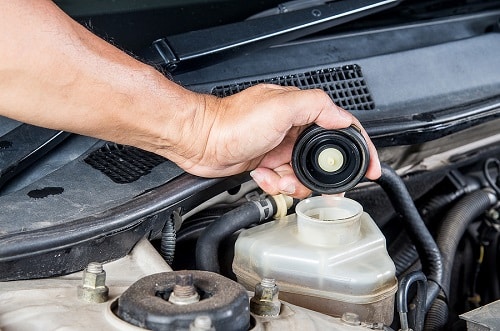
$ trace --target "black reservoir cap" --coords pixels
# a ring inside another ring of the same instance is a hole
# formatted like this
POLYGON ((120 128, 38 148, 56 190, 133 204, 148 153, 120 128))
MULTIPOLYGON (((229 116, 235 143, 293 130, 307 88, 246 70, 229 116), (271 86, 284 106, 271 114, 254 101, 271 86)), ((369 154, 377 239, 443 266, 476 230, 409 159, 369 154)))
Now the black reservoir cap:
POLYGON ((365 175, 369 162, 369 153, 367 144, 359 129, 353 126, 344 129, 332 130, 328 130, 316 125, 312 125, 302 132, 298 138, 293 150, 292 157, 292 166, 297 177, 302 184, 313 191, 322 194, 335 194, 347 191, 355 186, 365 175))

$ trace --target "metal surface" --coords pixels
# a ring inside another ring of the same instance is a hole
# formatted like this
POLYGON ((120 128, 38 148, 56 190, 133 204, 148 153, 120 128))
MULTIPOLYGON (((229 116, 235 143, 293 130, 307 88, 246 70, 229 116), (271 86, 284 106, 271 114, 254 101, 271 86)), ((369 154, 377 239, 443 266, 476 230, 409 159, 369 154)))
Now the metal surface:
POLYGON ((82 281, 83 279, 83 284, 78 287, 78 298, 88 302, 97 303, 102 303, 107 301, 108 299, 109 288, 105 285, 106 279, 106 274, 101 263, 91 262, 83 272, 82 281))
POLYGON ((463 314, 459 317, 467 322, 467 330, 474 331, 496 331, 500 330, 500 301, 497 301, 484 306, 463 314))
POLYGON ((281 304, 278 298, 279 290, 276 284, 275 279, 265 278, 259 283, 255 287, 255 292, 254 296, 250 299, 250 311, 254 314, 260 316, 278 316, 280 312, 281 304))
POLYGON ((193 281, 193 276, 190 272, 185 274, 176 274, 175 279, 175 284, 173 290, 168 299, 169 302, 178 305, 187 305, 201 301, 200 300, 200 296, 195 287, 193 281))

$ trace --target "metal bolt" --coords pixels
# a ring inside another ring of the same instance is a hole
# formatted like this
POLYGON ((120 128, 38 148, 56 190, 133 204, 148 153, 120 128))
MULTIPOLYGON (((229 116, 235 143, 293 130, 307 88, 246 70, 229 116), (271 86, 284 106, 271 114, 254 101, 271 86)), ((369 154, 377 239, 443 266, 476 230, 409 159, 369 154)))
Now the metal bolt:
POLYGON ((496 209, 492 208, 491 209, 487 211, 487 215, 493 220, 497 222, 500 217, 500 214, 496 209))
POLYGON ((97 274, 103 272, 103 267, 101 263, 96 262, 92 262, 88 264, 87 269, 86 267, 87 272, 97 274))
POLYGON ((199 317, 198 315, 190 326, 190 331, 215 331, 215 329, 212 325, 212 321, 210 317, 206 315, 200 315, 199 317))
POLYGON ((97 262, 91 262, 83 272, 82 285, 78 286, 77 290, 78 298, 88 302, 99 303, 106 302, 108 299, 109 288, 105 285, 106 277, 106 273, 103 268, 102 264, 97 262))
POLYGON ((260 285, 263 287, 268 288, 274 288, 276 286, 275 279, 269 278, 263 278, 261 281, 260 285))
POLYGON ((261 316, 278 316, 280 312, 281 304, 278 298, 279 290, 275 283, 275 279, 269 278, 263 278, 260 283, 255 286, 255 292, 254 296, 250 299, 250 311, 254 314, 261 316))
POLYGON ((192 273, 188 273, 186 274, 176 274, 175 279, 175 284, 172 292, 169 297, 168 301, 174 304, 179 305, 185 305, 201 301, 200 300, 200 297, 194 285, 192 273))

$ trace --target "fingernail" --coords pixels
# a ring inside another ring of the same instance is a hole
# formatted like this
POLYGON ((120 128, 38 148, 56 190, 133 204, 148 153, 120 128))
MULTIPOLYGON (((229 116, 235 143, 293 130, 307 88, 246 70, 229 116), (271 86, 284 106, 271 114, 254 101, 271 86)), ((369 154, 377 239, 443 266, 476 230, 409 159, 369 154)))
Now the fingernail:
POLYGON ((291 183, 290 183, 281 188, 280 187, 280 192, 282 192, 284 194, 290 195, 295 193, 296 189, 295 185, 291 183))
POLYGON ((251 170, 250 175, 257 184, 262 183, 264 180, 264 176, 258 172, 254 171, 252 171, 251 170))

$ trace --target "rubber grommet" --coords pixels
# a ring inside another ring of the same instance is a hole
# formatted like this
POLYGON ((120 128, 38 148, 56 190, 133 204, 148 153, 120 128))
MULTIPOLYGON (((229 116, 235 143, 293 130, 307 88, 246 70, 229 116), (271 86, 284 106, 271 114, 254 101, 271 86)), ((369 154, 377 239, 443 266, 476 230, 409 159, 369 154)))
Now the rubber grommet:
POLYGON ((313 191, 322 194, 335 194, 347 191, 352 188, 362 180, 368 167, 369 161, 369 153, 367 144, 359 129, 353 126, 344 129, 334 130, 328 130, 316 125, 312 125, 302 132, 295 144, 292 155, 292 167, 297 177, 302 184, 313 191), (331 149, 340 161, 336 160, 332 160, 332 162, 341 162, 341 164, 332 167, 333 171, 328 171, 323 164, 325 160, 320 160, 321 153, 331 149))
POLYGON ((183 270, 154 274, 143 277, 130 286, 119 298, 116 313, 119 318, 133 325, 150 330, 189 330, 191 324, 197 316, 203 315, 209 316, 215 329, 223 331, 245 331, 250 329, 250 316, 248 295, 244 287, 238 283, 221 275, 207 271, 193 270, 183 270), (183 305, 172 304, 168 299, 176 285, 176 275, 191 274, 194 287, 200 296, 200 301, 183 305))

